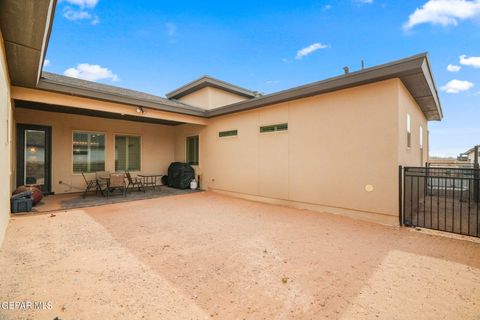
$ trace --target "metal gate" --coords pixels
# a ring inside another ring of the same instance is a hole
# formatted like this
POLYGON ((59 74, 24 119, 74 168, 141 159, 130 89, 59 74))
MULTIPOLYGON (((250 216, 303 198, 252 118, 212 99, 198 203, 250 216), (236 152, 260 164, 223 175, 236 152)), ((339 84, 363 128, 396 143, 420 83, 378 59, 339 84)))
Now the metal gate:
POLYGON ((407 226, 421 227, 465 235, 480 237, 479 207, 480 169, 468 168, 412 167, 400 167, 400 223, 407 226))

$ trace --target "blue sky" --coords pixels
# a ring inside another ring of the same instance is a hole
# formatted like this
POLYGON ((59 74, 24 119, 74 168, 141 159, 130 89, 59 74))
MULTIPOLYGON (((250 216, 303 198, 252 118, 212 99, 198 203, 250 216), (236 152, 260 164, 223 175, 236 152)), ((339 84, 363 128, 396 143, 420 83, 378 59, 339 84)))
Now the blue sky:
POLYGON ((269 93, 338 75, 343 72, 342 67, 349 66, 351 70, 360 69, 360 60, 364 59, 367 67, 427 51, 430 57, 445 116, 443 122, 430 122, 430 151, 431 155, 454 156, 480 142, 480 0, 399 0, 282 1, 151 1, 61 0, 58 4, 44 70, 161 95, 205 74, 260 92, 269 93))

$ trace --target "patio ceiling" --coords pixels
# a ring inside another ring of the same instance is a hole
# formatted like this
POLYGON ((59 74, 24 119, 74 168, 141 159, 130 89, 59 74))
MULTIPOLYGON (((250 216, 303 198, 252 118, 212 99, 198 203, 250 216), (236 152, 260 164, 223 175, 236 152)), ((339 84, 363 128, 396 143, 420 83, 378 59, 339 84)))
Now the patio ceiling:
POLYGON ((44 57, 47 48, 57 0, 0 0, 0 27, 2 32, 5 48, 11 84, 29 87, 34 87, 37 85, 43 65, 44 57))
POLYGON ((185 122, 181 122, 162 119, 158 119, 146 117, 121 114, 96 110, 92 110, 76 108, 71 108, 67 106, 64 106, 49 104, 34 102, 30 101, 14 100, 16 108, 37 110, 61 113, 72 114, 112 119, 139 122, 174 126, 182 124, 185 124, 185 122))
POLYGON ((30 109, 98 117, 150 123, 170 125, 189 124, 204 125, 208 124, 209 120, 205 118, 196 116, 171 112, 154 108, 143 107, 142 105, 129 104, 84 97, 30 88, 11 86, 11 98, 14 100, 16 108, 30 109))

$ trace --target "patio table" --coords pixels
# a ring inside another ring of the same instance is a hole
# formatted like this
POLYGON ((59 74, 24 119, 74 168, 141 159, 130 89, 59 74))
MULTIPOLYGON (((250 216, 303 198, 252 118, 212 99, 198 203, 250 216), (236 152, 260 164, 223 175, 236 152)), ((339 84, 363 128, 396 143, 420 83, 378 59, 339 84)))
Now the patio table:
POLYGON ((143 181, 143 183, 145 187, 150 186, 154 189, 156 189, 157 185, 160 189, 160 184, 157 184, 158 179, 162 177, 164 175, 162 174, 139 174, 138 177, 140 177, 143 181))

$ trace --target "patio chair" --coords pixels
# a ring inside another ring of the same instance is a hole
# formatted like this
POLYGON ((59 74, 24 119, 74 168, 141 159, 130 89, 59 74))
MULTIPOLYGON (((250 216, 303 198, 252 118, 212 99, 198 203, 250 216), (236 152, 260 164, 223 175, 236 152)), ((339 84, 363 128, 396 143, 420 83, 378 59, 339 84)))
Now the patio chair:
POLYGON ((96 194, 98 190, 97 183, 96 179, 90 179, 92 180, 87 179, 87 178, 84 172, 81 172, 82 176, 85 182, 85 189, 82 196, 85 199, 87 193, 93 190, 95 190, 95 192, 96 194))
POLYGON ((102 196, 108 195, 108 184, 110 173, 109 171, 99 171, 95 172, 96 179, 96 183, 97 191, 101 191, 100 192, 102 196))
POLYGON ((121 191, 125 198, 126 196, 126 189, 125 176, 122 172, 121 174, 115 173, 117 174, 111 174, 108 183, 107 192, 107 196, 108 198, 112 192, 113 194, 113 191, 117 190, 121 191))
POLYGON ((96 173, 95 171, 96 179, 108 178, 110 176, 110 172, 108 171, 97 171, 96 173))
POLYGON ((138 191, 143 191, 144 193, 146 192, 142 179, 141 179, 137 177, 132 178, 131 174, 127 171, 125 174, 127 178, 128 181, 127 190, 132 186, 132 188, 138 187, 138 191))

